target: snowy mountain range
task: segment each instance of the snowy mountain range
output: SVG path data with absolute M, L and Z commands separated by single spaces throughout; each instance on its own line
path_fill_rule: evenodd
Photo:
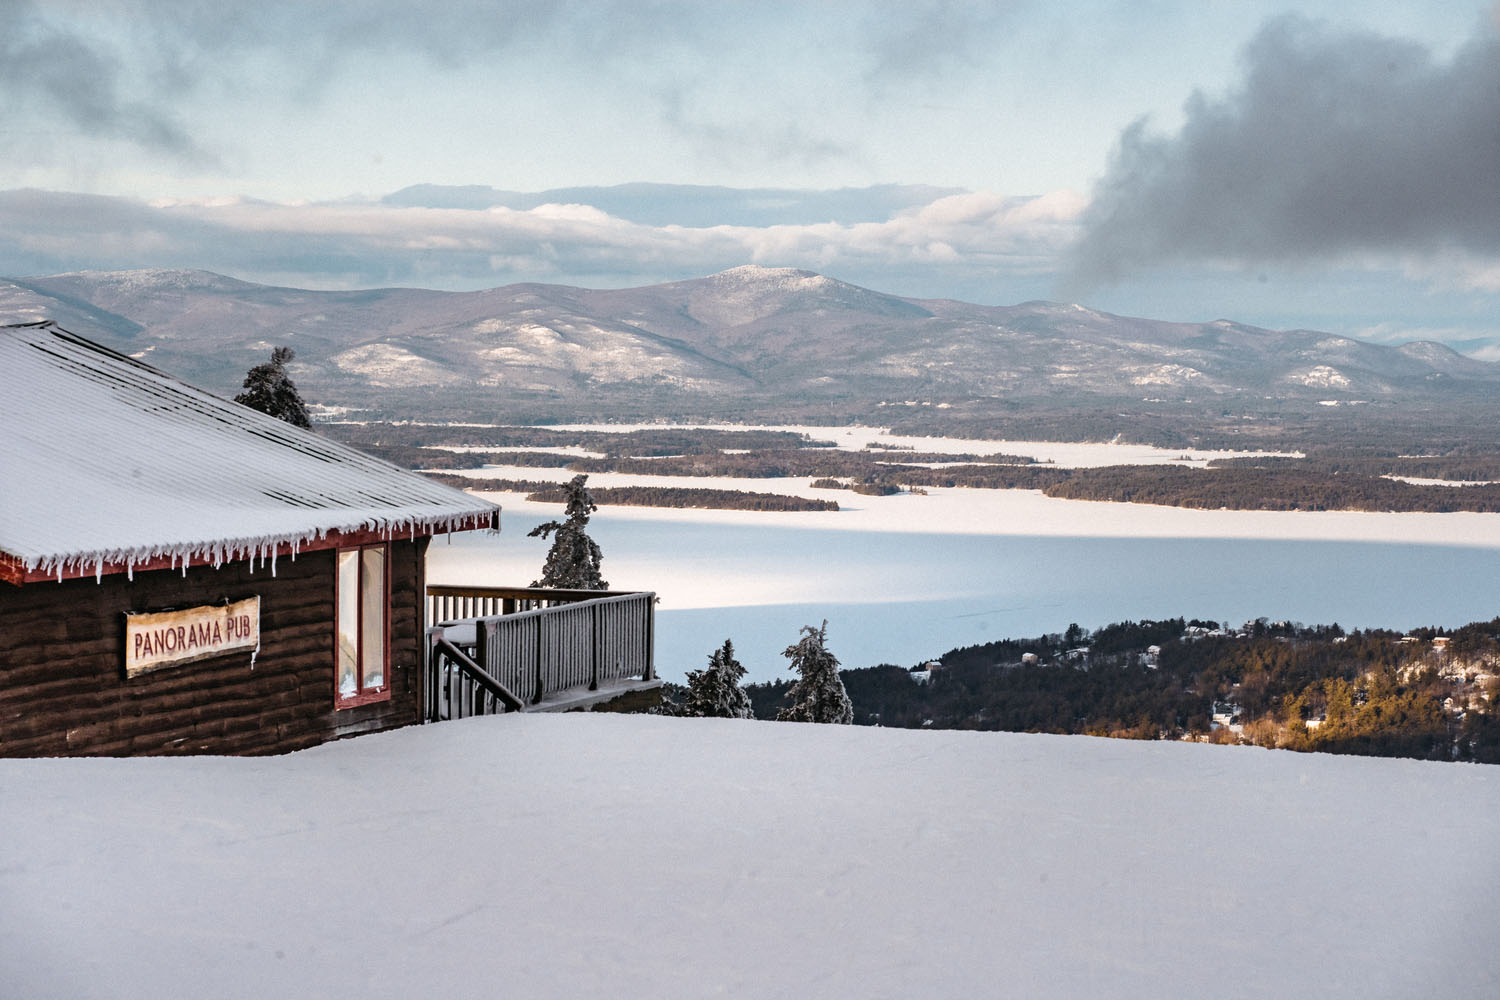
M 706 277 L 638 288 L 602 290 L 524 283 L 471 293 L 392 288 L 353 291 L 319 291 L 259 285 L 203 271 L 165 270 L 73 273 L 0 281 L 0 323 L 44 318 L 221 393 L 233 393 L 246 370 L 282 343 L 298 351 L 293 373 L 309 401 L 391 414 L 513 419 L 566 415 L 626 418 L 661 416 L 722 417 L 831 414 L 857 418 L 894 403 L 965 409 L 1027 406 L 1096 408 L 1124 404 L 1260 407 L 1353 402 L 1434 404 L 1491 398 L 1500 382 L 1500 365 L 1477 361 L 1431 341 L 1389 347 L 1307 330 L 1273 331 L 1231 322 L 1181 323 L 1115 316 L 1076 305 L 1039 302 L 997 306 L 898 297 L 801 270 L 744 266 Z

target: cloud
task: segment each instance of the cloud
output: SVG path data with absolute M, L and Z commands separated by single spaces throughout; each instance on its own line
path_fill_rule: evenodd
M 381 198 L 384 204 L 413 207 L 482 209 L 499 206 L 524 210 L 549 202 L 588 204 L 621 219 L 653 226 L 676 225 L 697 228 L 724 225 L 759 227 L 780 224 L 809 224 L 828 221 L 847 223 L 884 221 L 899 212 L 924 205 L 945 196 L 963 193 L 963 188 L 889 184 L 831 190 L 776 188 L 735 188 L 719 186 L 635 182 L 608 186 L 562 188 L 536 192 L 504 191 L 481 185 L 414 185 Z
M 1003 5 L 966 3 L 955 0 L 930 0 L 926 2 L 879 6 L 865 18 L 862 26 L 871 62 L 864 79 L 869 86 L 883 89 L 890 85 L 899 86 L 920 79 L 939 79 L 959 65 L 975 65 L 991 53 L 1001 29 L 1012 23 L 1027 4 L 1013 3 Z
M 866 155 L 857 143 L 839 141 L 812 132 L 792 117 L 779 116 L 773 121 L 756 121 L 741 117 L 733 121 L 718 120 L 690 109 L 691 87 L 679 81 L 657 88 L 654 96 L 659 103 L 663 122 L 675 132 L 692 141 L 699 149 L 726 164 L 749 159 L 762 163 L 792 162 L 809 167 L 829 162 L 860 163 Z
M 1366 33 L 1340 32 L 1293 15 L 1269 21 L 1243 52 L 1244 76 L 1237 90 L 1219 99 L 1196 92 L 1185 106 L 1185 123 L 1176 135 L 1159 135 L 1142 119 L 1125 130 L 1093 196 L 1073 260 L 1074 271 L 1085 282 L 1114 281 L 1142 266 L 1189 263 L 1417 261 L 1440 256 L 1483 260 L 1500 257 L 1500 30 L 1487 21 L 1450 61 L 1441 64 L 1421 45 Z M 1481 265 L 1475 274 L 1494 274 Z
M 0 35 L 0 91 L 6 95 L 0 106 L 0 129 L 19 117 L 16 112 L 28 110 L 65 121 L 74 129 L 96 137 L 119 140 L 168 153 L 181 160 L 209 164 L 215 158 L 200 146 L 170 112 L 126 93 L 127 74 L 118 53 L 111 47 L 41 18 L 39 7 L 24 0 L 0 0 L 0 21 L 6 28 Z
M 697 19 L 691 5 L 602 0 L 582 5 L 555 0 L 466 0 L 422 5 L 399 0 L 374 0 L 358 4 L 312 4 L 283 0 L 228 6 L 196 0 L 164 0 L 145 5 L 108 5 L 76 0 L 0 0 L 0 135 L 59 134 L 122 141 L 144 151 L 198 166 L 219 165 L 221 151 L 204 148 L 194 134 L 194 116 L 212 113 L 252 92 L 260 99 L 316 103 L 332 81 L 389 69 L 390 60 L 417 58 L 438 75 L 512 52 L 549 52 L 554 58 L 585 59 L 595 68 L 618 59 L 631 60 L 644 40 L 690 36 Z
M 290 204 L 241 199 L 147 203 L 132 199 L 25 190 L 0 192 L 0 228 L 8 237 L 0 252 L 0 274 L 23 275 L 75 270 L 156 267 L 199 267 L 253 280 L 326 288 L 402 284 L 454 289 L 487 287 L 525 280 L 620 286 L 686 278 L 746 263 L 804 267 L 907 294 L 953 295 L 956 289 L 1000 289 L 1008 281 L 1022 281 L 1027 297 L 1036 297 L 1062 248 L 1074 237 L 1074 220 L 1084 203 L 1080 195 L 1063 191 L 1035 199 L 980 192 L 947 195 L 876 221 L 766 225 L 650 225 L 619 218 L 592 205 L 547 203 L 528 208 L 425 208 L 366 201 Z M 871 195 L 877 202 L 890 193 L 879 187 Z M 847 204 L 853 192 L 837 192 Z

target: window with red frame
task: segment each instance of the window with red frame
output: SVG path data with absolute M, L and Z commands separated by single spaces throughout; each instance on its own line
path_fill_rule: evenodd
M 388 655 L 389 611 L 389 545 L 381 544 L 337 551 L 336 707 L 343 708 L 388 699 L 390 695 Z

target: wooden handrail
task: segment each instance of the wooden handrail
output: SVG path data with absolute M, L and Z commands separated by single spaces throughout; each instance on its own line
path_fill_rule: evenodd
M 455 629 L 461 624 L 472 627 L 474 636 L 454 640 L 441 624 L 429 628 L 429 690 L 452 694 L 450 671 L 456 668 L 464 681 L 483 689 L 513 710 L 569 691 L 598 690 L 637 678 L 644 682 L 654 681 L 654 592 L 623 592 L 572 591 L 590 598 L 502 614 L 473 613 L 450 618 L 440 606 L 431 613 Z M 428 701 L 430 719 L 453 717 L 452 708 L 445 717 L 435 693 Z M 554 592 L 536 588 L 481 588 L 499 592 L 525 590 L 552 596 Z M 474 692 L 461 689 L 459 713 L 464 714 L 463 699 Z
M 599 590 L 529 587 L 506 587 L 429 584 L 426 588 L 428 596 L 481 597 L 538 600 L 555 600 L 578 601 L 606 597 L 623 596 L 641 592 L 626 590 Z
M 428 708 L 426 721 L 437 721 L 441 718 L 439 694 L 440 658 L 450 661 L 466 681 L 478 687 L 504 705 L 510 712 L 524 708 L 525 702 L 492 676 L 481 666 L 445 637 L 441 628 L 427 629 L 429 644 Z M 448 718 L 454 718 L 451 685 L 442 685 L 448 699 Z M 478 714 L 484 714 L 482 707 Z
M 618 590 L 593 590 L 527 587 L 499 587 L 432 584 L 426 587 L 427 626 L 447 621 L 503 615 L 603 598 L 626 596 L 643 592 Z

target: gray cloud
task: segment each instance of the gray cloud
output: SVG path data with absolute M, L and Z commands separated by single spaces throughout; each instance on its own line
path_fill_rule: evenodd
M 192 116 L 248 95 L 318 104 L 332 83 L 382 71 L 383 60 L 420 59 L 438 76 L 487 59 L 542 59 L 548 67 L 584 65 L 603 83 L 610 77 L 659 77 L 672 52 L 713 53 L 726 42 L 722 12 L 702 3 L 629 0 L 465 0 L 423 5 L 401 0 L 377 0 L 356 4 L 308 4 L 295 0 L 273 0 L 230 6 L 198 0 L 161 0 L 135 11 L 91 5 L 83 0 L 0 0 L 0 136 L 31 133 L 125 140 L 140 149 L 199 164 L 214 162 L 232 151 L 202 149 L 192 132 Z M 655 88 L 663 122 L 712 153 L 727 139 L 738 140 L 732 156 L 813 162 L 850 157 L 851 149 L 809 132 L 794 121 L 773 124 L 720 120 L 687 107 L 680 80 Z
M 1142 266 L 1200 261 L 1241 263 L 1331 261 L 1372 255 L 1386 259 L 1441 255 L 1500 256 L 1500 34 L 1488 23 L 1446 64 L 1417 44 L 1363 33 L 1340 33 L 1291 15 L 1267 23 L 1244 52 L 1245 75 L 1239 89 L 1218 100 L 1197 92 L 1185 106 L 1185 124 L 1175 136 L 1156 134 L 1143 119 L 1125 130 L 1105 175 L 1095 188 L 1073 267 L 1084 282 L 1113 281 Z
M 62 122 L 95 137 L 124 140 L 135 145 L 161 150 L 185 161 L 204 163 L 214 160 L 168 111 L 126 93 L 124 68 L 119 54 L 109 46 L 44 20 L 37 6 L 22 0 L 0 0 L 0 23 L 6 27 L 0 41 L 0 131 L 22 108 Z
M 857 144 L 842 142 L 811 132 L 790 116 L 774 121 L 717 121 L 689 110 L 688 94 L 692 88 L 682 83 L 657 89 L 663 121 L 676 132 L 691 140 L 704 152 L 728 164 L 748 160 L 764 163 L 795 162 L 805 166 L 813 166 L 827 162 L 860 162 L 865 154 Z
M 926 2 L 882 6 L 862 24 L 872 64 L 865 75 L 866 83 L 881 90 L 890 85 L 903 85 L 921 77 L 938 79 L 959 65 L 973 65 L 988 56 L 1001 32 L 1027 4 L 1016 2 L 1001 4 L 963 2 L 959 0 L 930 0 Z

